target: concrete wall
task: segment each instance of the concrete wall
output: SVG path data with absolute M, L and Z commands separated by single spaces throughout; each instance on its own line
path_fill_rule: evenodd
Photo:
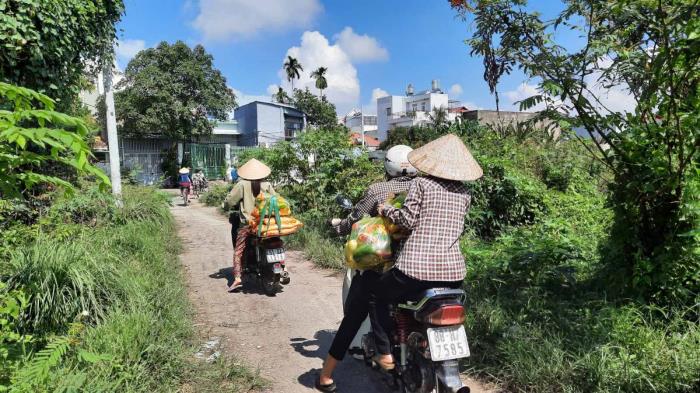
M 525 122 L 535 117 L 538 113 L 503 111 L 498 112 L 494 110 L 474 110 L 463 113 L 463 117 L 468 120 L 475 120 L 482 125 L 490 125 L 494 126 L 501 125 L 506 125 L 510 124 L 515 125 Z M 548 120 L 536 122 L 534 126 L 550 127 L 555 137 L 559 136 L 562 130 L 557 126 L 552 127 L 552 122 Z
M 258 135 L 258 145 L 270 145 L 280 141 L 284 140 L 284 115 L 281 108 L 263 104 L 257 105 Z
M 385 96 L 387 97 L 382 97 L 377 100 L 377 136 L 381 142 L 382 141 L 386 140 L 388 131 L 390 127 L 389 120 L 391 115 L 387 115 L 387 109 L 389 109 L 392 114 L 403 112 L 405 111 L 405 97 L 401 96 Z
M 248 104 L 236 108 L 234 112 L 234 116 L 238 124 L 238 128 L 241 134 L 238 140 L 241 146 L 252 146 L 256 145 L 257 127 L 257 120 L 258 114 L 256 105 Z

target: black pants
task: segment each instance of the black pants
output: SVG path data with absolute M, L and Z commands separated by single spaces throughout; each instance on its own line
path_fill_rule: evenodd
M 394 330 L 395 320 L 390 316 L 389 306 L 417 292 L 437 287 L 460 288 L 463 281 L 444 282 L 446 281 L 422 281 L 408 276 L 396 268 L 392 268 L 372 283 L 372 291 L 375 297 L 375 306 L 370 308 L 370 319 L 376 342 L 377 349 L 380 354 L 391 354 L 391 348 L 389 334 Z
M 329 353 L 332 357 L 339 361 L 343 359 L 359 329 L 369 313 L 371 289 L 380 276 L 379 273 L 372 271 L 366 271 L 361 274 L 357 274 L 352 278 L 350 289 L 347 295 L 344 309 L 345 311 L 343 319 L 334 338 L 330 348 Z

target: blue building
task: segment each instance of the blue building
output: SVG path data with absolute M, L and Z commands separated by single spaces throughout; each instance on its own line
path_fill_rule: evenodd
M 234 112 L 234 117 L 237 123 L 238 133 L 238 142 L 240 146 L 269 146 L 277 142 L 294 139 L 298 133 L 305 128 L 306 122 L 305 114 L 294 107 L 290 105 L 270 102 L 255 101 L 236 108 Z

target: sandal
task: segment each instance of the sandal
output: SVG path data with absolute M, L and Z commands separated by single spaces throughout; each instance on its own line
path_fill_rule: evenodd
M 330 393 L 337 392 L 337 387 L 335 383 L 335 382 L 326 385 L 322 385 L 320 382 L 320 376 L 316 379 L 315 384 L 315 388 L 320 391 Z
M 385 371 L 390 371 L 394 369 L 395 365 L 393 361 L 389 362 L 386 361 L 381 359 L 379 355 L 376 355 L 372 357 L 372 361 Z
M 232 283 L 232 285 L 228 287 L 228 292 L 230 293 L 237 292 L 243 285 L 241 281 L 237 282 Z

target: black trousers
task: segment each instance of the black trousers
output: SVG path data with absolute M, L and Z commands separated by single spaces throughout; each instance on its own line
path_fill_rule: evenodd
M 391 354 L 391 347 L 389 338 L 389 334 L 395 329 L 395 321 L 390 314 L 389 306 L 404 299 L 408 296 L 427 289 L 440 287 L 457 288 L 461 287 L 463 281 L 444 282 L 446 281 L 422 281 L 408 276 L 396 268 L 392 268 L 372 283 L 372 291 L 375 297 L 375 306 L 370 308 L 370 319 L 378 352 L 381 354 Z
M 345 313 L 338 330 L 335 335 L 329 351 L 330 355 L 337 360 L 342 360 L 347 352 L 353 340 L 367 316 L 369 312 L 370 304 L 371 289 L 380 276 L 379 273 L 372 271 L 365 271 L 361 274 L 357 274 L 352 278 L 350 289 L 347 295 L 344 309 Z

